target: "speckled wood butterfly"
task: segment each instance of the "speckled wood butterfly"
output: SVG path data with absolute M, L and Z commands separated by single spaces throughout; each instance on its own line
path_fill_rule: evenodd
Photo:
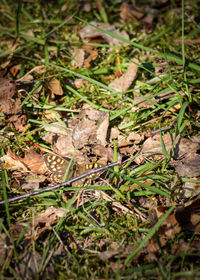
M 69 158 L 63 158 L 59 156 L 51 154 L 48 154 L 44 155 L 44 160 L 48 169 L 52 174 L 52 180 L 57 183 L 62 183 L 65 176 L 67 172 L 66 180 L 69 179 L 73 178 L 80 175 L 85 172 L 91 169 L 100 167 L 101 165 L 96 163 L 92 164 L 79 164 L 72 162 L 71 163 Z M 74 183 L 73 186 L 78 186 L 82 185 L 85 180 L 85 179 L 82 180 Z M 68 172 L 65 171 L 69 168 Z M 70 166 L 68 165 L 71 164 Z

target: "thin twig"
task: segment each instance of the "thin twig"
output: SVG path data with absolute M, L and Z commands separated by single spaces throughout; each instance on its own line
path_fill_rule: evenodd
M 96 169 L 93 169 L 78 176 L 60 184 L 55 185 L 41 189 L 42 190 L 30 192 L 22 195 L 16 196 L 7 200 L 4 200 L 0 201 L 0 205 L 2 205 L 6 203 L 6 202 L 10 203 L 23 199 L 32 197 L 46 192 L 55 190 L 60 188 L 64 186 L 72 184 L 72 183 L 82 179 L 93 174 L 100 172 L 108 168 L 114 167 L 115 166 L 120 164 L 117 162 L 113 162 L 115 163 L 112 163 Z
M 150 132 L 151 135 L 156 134 L 156 133 L 165 131 L 171 129 L 171 128 L 176 121 L 177 121 L 178 117 L 178 115 L 170 124 L 169 126 L 156 130 Z

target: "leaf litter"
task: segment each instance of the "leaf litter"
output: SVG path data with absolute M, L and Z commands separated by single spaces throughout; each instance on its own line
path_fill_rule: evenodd
M 82 194 L 79 210 L 69 203 L 75 191 L 51 197 L 45 201 L 41 196 L 29 202 L 38 214 L 30 212 L 28 202 L 19 202 L 24 219 L 16 212 L 17 222 L 14 218 L 11 206 L 12 225 L 6 222 L 0 235 L 0 248 L 4 261 L 0 260 L 4 272 L 8 270 L 8 264 L 13 262 L 13 249 L 7 231 L 11 235 L 26 252 L 19 252 L 19 265 L 14 266 L 20 277 L 31 277 L 37 275 L 42 258 L 37 251 L 33 252 L 30 240 L 48 242 L 48 235 L 57 224 L 63 225 L 61 221 L 65 221 L 64 233 L 59 232 L 60 251 L 53 249 L 48 258 L 61 255 L 67 243 L 70 252 L 87 252 L 104 262 L 110 260 L 112 272 L 116 272 L 119 266 L 124 270 L 127 259 L 135 252 L 134 263 L 140 265 L 164 260 L 163 249 L 174 256 L 187 252 L 195 256 L 199 255 L 199 182 L 199 136 L 188 128 L 199 120 L 195 106 L 197 98 L 188 107 L 184 116 L 191 120 L 185 127 L 188 133 L 184 131 L 178 135 L 173 132 L 180 128 L 180 124 L 176 124 L 161 135 L 153 133 L 148 135 L 144 128 L 149 123 L 153 128 L 155 124 L 154 118 L 160 121 L 165 104 L 169 105 L 178 92 L 179 98 L 187 98 L 184 90 L 173 91 L 164 80 L 159 91 L 151 92 L 147 86 L 157 84 L 142 72 L 140 67 L 145 59 L 158 61 L 154 68 L 158 81 L 162 81 L 162 74 L 176 73 L 183 69 L 175 63 L 169 63 L 151 54 L 144 59 L 144 52 L 138 57 L 130 58 L 129 63 L 124 59 L 120 65 L 124 71 L 116 71 L 116 67 L 109 55 L 115 51 L 113 47 L 128 47 L 127 43 L 111 36 L 109 32 L 128 40 L 132 32 L 128 24 L 142 25 L 148 36 L 154 30 L 156 19 L 160 24 L 164 24 L 163 14 L 169 7 L 165 1 L 155 1 L 150 12 L 146 14 L 146 8 L 144 4 L 137 5 L 133 0 L 131 5 L 123 3 L 120 8 L 120 18 L 127 23 L 125 31 L 119 23 L 115 25 L 93 21 L 79 29 L 75 26 L 83 44 L 79 47 L 75 44 L 70 46 L 68 65 L 75 74 L 81 72 L 85 78 L 77 79 L 65 73 L 57 75 L 51 65 L 33 65 L 26 69 L 22 68 L 21 61 L 18 66 L 13 64 L 15 55 L 11 53 L 1 65 L 4 70 L 0 79 L 1 142 L 4 152 L 1 161 L 9 177 L 8 197 L 18 191 L 39 189 L 50 182 L 43 157 L 44 152 L 52 152 L 61 156 L 71 158 L 78 163 L 87 163 L 96 162 L 105 165 L 115 159 L 122 163 L 120 169 L 114 169 L 114 173 L 105 178 L 95 178 L 92 184 L 102 189 Z M 95 97 L 96 85 L 91 85 L 90 75 L 97 70 L 98 63 L 103 57 L 104 50 L 89 44 L 98 42 L 109 44 L 107 61 L 102 63 L 109 67 L 108 76 L 99 75 L 101 83 L 108 81 L 108 87 L 114 90 L 116 95 L 112 96 L 113 92 L 104 92 L 99 89 Z M 144 240 L 147 232 L 153 230 L 172 205 L 174 209 L 137 252 L 137 244 Z M 13 133 L 20 135 L 26 144 L 26 150 L 16 150 L 11 140 Z M 30 92 L 40 79 L 41 87 L 30 96 L 24 98 L 20 93 L 22 88 L 25 92 Z M 73 92 L 67 91 L 65 85 L 73 82 L 80 95 L 73 97 Z M 182 108 L 177 104 L 176 108 L 166 113 L 166 116 L 175 117 Z M 189 245 L 187 238 L 177 239 L 179 234 L 195 234 Z M 114 238 L 108 226 L 111 219 L 113 228 L 118 228 L 118 233 Z M 131 122 L 133 129 L 117 127 L 120 122 L 124 124 Z M 55 49 L 49 52 L 54 63 L 57 55 Z M 91 12 L 91 5 L 82 7 L 86 13 Z M 34 148 L 30 146 L 30 138 L 38 143 Z M 186 93 L 193 95 L 195 84 Z M 59 51 L 61 59 L 65 57 L 62 47 Z M 110 81 L 113 77 L 112 72 L 118 73 L 116 80 Z M 123 100 L 117 99 L 116 92 L 123 95 Z M 95 238 L 91 233 L 99 232 L 99 238 Z M 172 176 L 177 177 L 174 186 L 171 180 Z M 105 12 L 104 7 L 100 5 L 97 10 Z M 44 60 L 41 50 L 36 54 Z M 190 106 L 194 106 L 194 116 L 190 115 L 192 110 Z M 49 265 L 48 271 L 55 271 Z M 81 220 L 84 215 L 85 227 Z M 85 70 L 91 71 L 87 77 Z M 67 200 L 67 208 L 62 206 Z M 34 175 L 38 178 L 27 179 Z M 132 222 L 137 218 L 137 225 Z M 107 238 L 106 230 L 111 235 Z M 140 83 L 143 77 L 146 82 Z M 101 94 L 104 96 L 102 105 Z M 17 50 L 17 44 L 12 49 Z M 84 95 L 84 101 L 79 97 Z M 68 235 L 68 241 L 63 235 Z M 181 78 L 177 73 L 177 80 Z M 82 218 L 78 211 L 82 211 Z M 34 99 L 34 104 L 29 105 Z M 162 13 L 158 13 L 161 8 Z M 118 258 L 120 253 L 120 263 Z

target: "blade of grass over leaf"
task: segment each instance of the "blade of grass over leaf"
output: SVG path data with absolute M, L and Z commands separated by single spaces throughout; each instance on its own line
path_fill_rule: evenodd
M 126 39 L 118 35 L 107 30 L 101 28 L 90 23 L 89 23 L 82 19 L 76 16 L 74 17 L 86 24 L 90 25 L 95 28 L 113 37 L 133 46 L 137 48 L 154 54 L 160 56 L 158 57 L 166 58 L 169 60 L 176 62 L 179 64 L 182 64 L 182 59 L 181 59 L 173 54 L 167 53 L 169 54 L 164 54 L 162 53 L 149 48 L 136 43 Z M 195 70 L 200 71 L 200 67 L 199 65 L 192 62 L 186 60 L 186 63 L 187 67 L 188 67 Z
M 125 261 L 125 265 L 128 265 L 132 260 L 133 262 L 134 258 L 136 255 L 144 246 L 156 232 L 162 224 L 166 219 L 173 211 L 175 207 L 176 206 L 171 206 L 169 209 L 163 216 L 155 225 L 148 233 L 145 237 L 139 244 L 135 250 L 131 253 Z

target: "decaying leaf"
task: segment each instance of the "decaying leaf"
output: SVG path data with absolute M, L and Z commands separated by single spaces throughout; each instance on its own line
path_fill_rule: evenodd
M 127 90 L 130 86 L 134 80 L 136 76 L 138 68 L 138 65 L 136 65 L 140 62 L 136 59 L 131 60 L 133 61 L 129 66 L 126 72 L 119 78 L 117 78 L 109 84 L 109 87 L 119 92 L 122 92 Z
M 111 45 L 118 45 L 123 44 L 121 45 L 126 45 L 128 44 L 107 34 L 103 32 L 88 24 L 80 31 L 80 36 L 83 40 L 85 39 L 89 39 L 97 37 L 101 37 L 105 40 Z M 110 25 L 110 24 L 105 23 L 91 22 L 91 24 L 96 26 L 113 33 L 126 39 L 127 40 L 129 40 L 129 37 L 125 31 L 119 32 L 115 27 Z
M 174 167 L 175 165 L 175 169 L 178 174 L 183 177 L 189 177 L 187 178 L 195 177 L 199 177 L 200 175 L 200 154 L 196 152 L 190 153 L 190 151 L 188 155 L 187 153 L 182 159 L 174 161 L 173 164 Z
M 123 3 L 120 8 L 121 12 L 120 11 L 120 16 L 124 21 L 128 21 L 132 20 L 136 18 L 137 19 L 141 19 L 144 15 L 144 14 L 133 9 L 131 9 L 131 6 L 126 3 Z
M 18 108 L 15 108 L 15 102 L 12 98 L 17 92 L 16 84 L 13 82 L 9 80 L 4 78 L 0 78 L 0 92 L 1 90 L 0 96 L 0 100 L 1 110 L 6 114 L 12 114 L 16 113 Z
M 184 230 L 198 232 L 200 232 L 200 216 L 197 214 L 200 210 L 200 198 L 198 197 L 197 199 L 193 201 L 190 205 L 186 206 L 177 206 L 174 211 L 170 214 L 161 226 L 158 231 L 159 235 L 159 239 L 161 246 L 165 246 L 168 241 L 168 240 L 173 239 L 176 237 L 174 236 Z M 149 243 L 147 247 L 150 252 L 156 252 L 159 250 L 159 246 L 156 240 L 156 236 L 154 236 Z M 157 218 L 158 221 L 164 213 L 170 208 L 166 207 L 162 207 L 164 206 L 156 208 Z
M 0 236 L 0 267 L 6 269 L 6 268 L 10 262 L 11 259 L 13 254 L 13 249 L 14 249 L 10 240 L 6 233 L 1 233 Z
M 181 158 L 187 155 L 189 150 L 189 154 L 192 154 L 199 150 L 200 146 L 200 145 L 196 140 L 194 141 L 178 136 L 175 141 L 175 143 L 173 157 L 176 160 Z M 157 134 L 150 138 L 149 138 L 145 141 L 141 150 L 141 154 L 142 153 L 146 154 L 143 156 L 139 156 L 135 161 L 139 164 L 144 158 L 144 156 L 146 157 L 154 155 L 157 153 L 163 153 L 161 144 L 160 135 Z M 169 152 L 172 147 L 172 146 L 174 139 L 174 134 L 165 134 L 163 137 L 163 141 L 165 145 L 167 151 Z
M 17 82 L 27 82 L 33 80 L 34 78 L 32 74 L 33 73 L 35 73 L 41 75 L 46 72 L 46 67 L 43 65 L 39 65 L 41 66 L 37 66 L 35 67 L 24 75 L 24 76 L 17 80 Z
M 41 155 L 34 151 L 33 147 L 32 147 L 25 153 L 25 157 L 23 158 L 20 157 L 15 154 L 11 151 L 9 150 L 7 153 L 7 155 L 4 155 L 1 159 L 4 163 L 4 165 L 6 168 L 16 170 L 31 171 L 39 174 L 39 173 L 43 174 L 44 173 L 43 168 L 44 163 L 43 159 Z
M 63 208 L 56 208 L 52 206 L 49 206 L 45 211 L 38 214 L 31 222 L 29 221 L 22 220 L 13 225 L 13 229 L 14 239 L 17 240 L 17 239 L 24 230 L 25 236 L 24 234 L 25 239 L 38 239 L 42 233 L 48 229 L 50 229 L 52 225 L 56 223 L 59 219 L 65 217 L 68 212 L 69 211 Z
M 54 96 L 55 95 L 63 95 L 63 91 L 59 80 L 57 78 L 53 77 L 52 79 L 47 82 L 46 83 L 47 87 L 51 93 L 52 95 L 53 98 Z
M 109 123 L 109 114 L 105 112 L 99 111 L 89 108 L 84 110 L 83 110 L 78 117 L 79 121 L 78 122 L 74 128 L 72 138 L 73 136 L 73 142 L 74 146 L 78 148 L 82 148 L 86 145 L 93 145 L 96 143 L 98 143 L 104 146 L 106 145 L 107 141 L 106 142 L 107 131 Z
M 79 68 L 83 66 L 85 53 L 83 49 L 81 48 L 76 48 L 72 50 L 72 66 L 79 67 Z
M 36 251 L 33 252 L 33 250 L 25 250 L 27 251 L 23 252 L 18 256 L 19 262 L 16 266 L 16 268 L 15 268 L 19 275 L 24 279 L 32 279 L 36 277 L 39 275 L 39 271 L 41 262 L 42 262 L 42 256 Z
M 155 98 L 148 95 L 144 97 L 142 96 L 135 96 L 133 102 L 131 111 L 133 112 L 137 111 L 142 108 L 155 108 L 155 104 L 154 106 L 153 102 L 156 102 Z M 145 99 L 147 98 L 150 98 L 150 100 Z

